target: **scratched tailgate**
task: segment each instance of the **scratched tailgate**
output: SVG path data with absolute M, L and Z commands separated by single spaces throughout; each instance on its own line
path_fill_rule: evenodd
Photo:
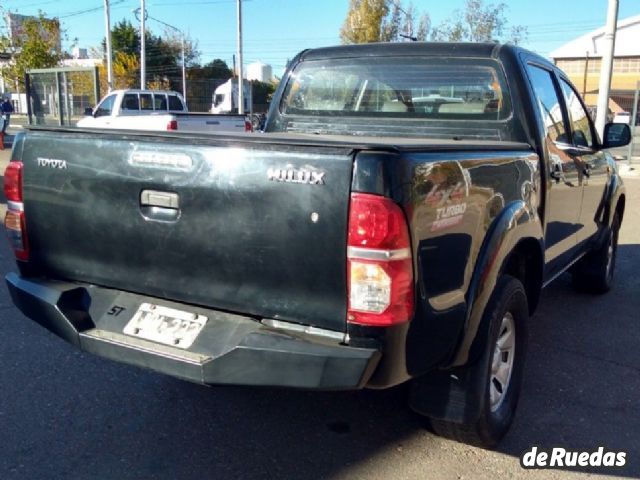
M 176 138 L 140 134 L 39 131 L 27 131 L 23 144 L 25 216 L 31 253 L 30 270 L 52 278 L 73 280 L 256 316 L 281 319 L 337 330 L 345 329 L 346 299 L 346 228 L 352 161 L 349 150 L 333 147 L 264 145 L 256 141 Z

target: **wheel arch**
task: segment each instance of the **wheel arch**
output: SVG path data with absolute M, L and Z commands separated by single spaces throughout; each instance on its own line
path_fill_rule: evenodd
M 624 214 L 626 202 L 626 196 L 623 192 L 619 197 L 616 204 L 615 209 L 615 213 L 617 213 L 619 217 L 620 222 L 622 222 Z
M 506 258 L 501 269 L 501 274 L 507 274 L 521 281 L 526 290 L 528 305 L 530 316 L 534 313 L 539 302 L 542 287 L 544 264 L 544 254 L 539 240 L 531 237 L 527 237 L 520 240 L 510 253 Z
M 506 273 L 520 280 L 524 284 L 528 302 L 533 303 L 528 307 L 531 313 L 538 304 L 541 289 L 544 263 L 542 226 L 539 217 L 521 201 L 515 201 L 505 207 L 499 216 L 494 220 L 485 237 L 476 262 L 467 294 L 467 316 L 461 339 L 449 367 L 456 367 L 471 363 L 476 359 L 485 339 L 487 328 L 481 324 L 484 311 L 501 275 Z

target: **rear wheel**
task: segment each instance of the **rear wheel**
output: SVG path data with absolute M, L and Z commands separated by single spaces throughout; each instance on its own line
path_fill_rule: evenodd
M 471 366 L 449 372 L 448 377 L 458 383 L 438 390 L 438 394 L 443 395 L 442 404 L 447 405 L 448 415 L 435 415 L 427 413 L 430 418 L 430 424 L 435 433 L 454 440 L 486 448 L 493 448 L 506 433 L 513 420 L 521 387 L 526 347 L 528 311 L 527 298 L 522 283 L 514 278 L 506 275 L 500 278 L 493 295 L 484 313 L 483 322 L 488 322 L 489 329 L 482 355 L 478 361 Z M 435 392 L 427 387 L 421 391 L 427 395 Z M 450 405 L 455 405 L 455 412 L 451 412 Z
M 573 271 L 573 281 L 577 288 L 586 292 L 601 294 L 609 291 L 613 283 L 617 254 L 618 239 L 620 226 L 619 214 L 615 213 L 611 226 L 608 230 L 605 240 L 600 248 L 588 254 L 578 263 Z

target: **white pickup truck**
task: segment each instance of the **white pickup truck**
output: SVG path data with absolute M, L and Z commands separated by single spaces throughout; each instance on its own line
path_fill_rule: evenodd
M 173 91 L 129 90 L 113 90 L 93 109 L 87 108 L 85 117 L 77 122 L 77 126 L 83 128 L 118 129 L 127 129 L 157 131 L 174 131 L 203 133 L 212 132 L 239 132 L 252 130 L 251 123 L 245 115 L 200 113 L 188 112 L 184 99 L 179 93 Z

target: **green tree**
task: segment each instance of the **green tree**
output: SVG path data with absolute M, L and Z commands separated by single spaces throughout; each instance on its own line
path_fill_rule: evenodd
M 202 66 L 197 65 L 189 70 L 189 78 L 205 80 L 206 79 L 210 79 L 221 80 L 222 83 L 233 76 L 233 73 L 225 61 L 221 59 L 215 59 Z
M 16 80 L 22 85 L 24 81 L 25 72 L 30 69 L 56 67 L 64 56 L 60 46 L 60 25 L 57 18 L 46 18 L 42 12 L 38 16 L 25 18 L 22 25 L 23 35 L 13 39 L 13 43 L 7 36 L 0 37 L 0 51 L 10 53 L 12 57 L 12 62 L 2 68 L 2 76 L 8 79 Z
M 162 35 L 156 35 L 148 28 L 145 32 L 145 55 L 147 79 L 150 88 L 156 87 L 169 88 L 176 90 L 181 90 L 182 48 L 182 38 L 176 31 L 167 29 Z M 135 27 L 128 20 L 122 20 L 113 26 L 111 34 L 114 68 L 114 80 L 116 85 L 132 88 L 139 86 L 140 70 L 140 38 L 139 29 Z M 185 66 L 197 65 L 200 54 L 196 42 L 187 37 L 185 41 Z M 106 44 L 103 40 L 103 51 L 106 51 Z
M 112 50 L 114 57 L 119 52 L 129 55 L 139 56 L 140 52 L 140 37 L 138 29 L 133 26 L 129 21 L 123 19 L 112 27 L 111 32 L 111 38 Z M 105 41 L 103 41 L 103 49 L 106 49 Z
M 277 86 L 277 83 L 269 82 L 262 82 L 255 80 L 251 81 L 252 89 L 252 98 L 254 106 L 265 106 L 269 104 Z
M 485 4 L 483 0 L 467 0 L 463 11 L 456 10 L 449 19 L 433 29 L 431 39 L 437 41 L 459 41 L 484 42 L 504 39 L 505 30 L 508 23 L 505 13 L 507 7 L 505 3 L 491 4 Z M 526 27 L 516 26 L 510 29 L 511 35 L 505 39 L 519 44 L 526 36 Z
M 203 69 L 207 77 L 227 80 L 233 76 L 233 71 L 229 67 L 226 62 L 220 59 L 215 59 L 210 62 L 204 65 Z

